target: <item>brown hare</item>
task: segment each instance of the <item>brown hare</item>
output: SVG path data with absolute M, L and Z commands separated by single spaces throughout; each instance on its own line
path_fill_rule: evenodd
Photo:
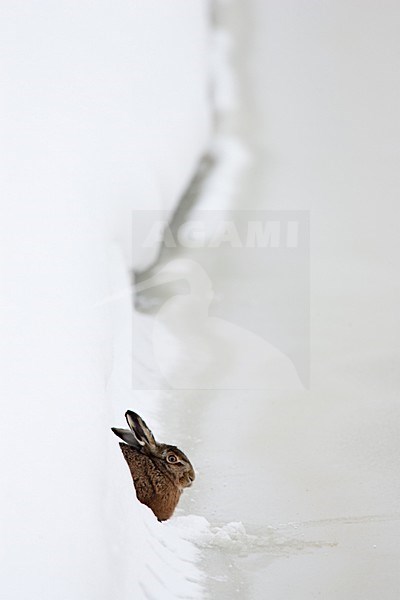
M 126 419 L 130 429 L 111 428 L 113 432 L 125 442 L 119 444 L 132 476 L 138 500 L 149 507 L 153 512 L 159 521 L 165 521 L 171 517 L 177 505 L 183 489 L 191 486 L 195 478 L 194 470 L 187 456 L 175 446 L 159 443 L 155 439 L 152 433 L 140 416 L 129 409 L 125 414 Z

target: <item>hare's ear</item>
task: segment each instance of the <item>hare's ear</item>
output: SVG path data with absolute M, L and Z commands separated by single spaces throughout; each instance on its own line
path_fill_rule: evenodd
M 131 430 L 119 428 L 111 428 L 114 434 L 118 436 L 120 438 L 127 444 L 135 448 L 139 449 L 140 445 Z
M 145 422 L 141 418 L 141 417 L 132 411 L 128 410 L 125 414 L 126 419 L 129 426 L 132 432 L 138 443 L 142 446 L 148 445 L 154 449 L 157 445 L 154 437 L 151 431 L 147 426 Z

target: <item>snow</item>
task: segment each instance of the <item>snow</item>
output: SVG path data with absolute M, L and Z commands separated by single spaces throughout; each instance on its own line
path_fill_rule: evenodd
M 175 261 L 195 261 L 205 270 L 215 295 L 204 320 L 222 318 L 236 326 L 251 323 L 258 334 L 275 333 L 271 323 L 285 333 L 280 339 L 295 343 L 290 318 L 297 313 L 298 297 L 289 285 L 287 273 L 260 259 L 250 263 L 243 248 L 235 254 L 206 248 L 167 249 L 159 264 L 144 278 L 165 276 L 167 271 L 187 280 L 141 292 L 140 306 L 166 325 L 165 312 L 187 307 L 180 323 L 168 317 L 170 336 L 184 342 L 184 351 L 168 364 L 169 381 L 174 385 L 191 376 L 190 388 L 172 390 L 162 412 L 166 428 L 187 438 L 187 450 L 199 474 L 190 496 L 182 498 L 182 507 L 192 514 L 178 520 L 180 530 L 201 548 L 209 595 L 214 598 L 286 599 L 307 600 L 314 597 L 335 600 L 354 598 L 397 600 L 399 587 L 399 414 L 398 324 L 400 248 L 397 229 L 399 85 L 393 74 L 399 49 L 399 11 L 395 2 L 389 2 L 384 12 L 371 2 L 360 8 L 359 3 L 305 3 L 256 0 L 246 3 L 229 3 L 225 17 L 243 43 L 236 64 L 241 74 L 242 108 L 226 129 L 240 132 L 252 151 L 252 161 L 232 206 L 242 210 L 311 211 L 311 292 L 309 302 L 311 382 L 301 391 L 271 390 L 269 377 L 260 373 L 243 390 L 214 385 L 223 364 L 222 376 L 237 377 L 237 362 L 230 364 L 229 344 L 220 346 L 212 361 L 194 364 L 198 372 L 189 372 L 188 352 L 193 335 L 198 342 L 199 321 L 184 317 L 208 296 L 193 294 L 191 271 Z M 243 365 L 250 347 L 243 346 Z M 289 357 L 290 346 L 280 346 Z M 202 214 L 194 209 L 189 218 Z
M 16 202 L 41 204 L 47 198 L 53 198 L 56 211 L 60 202 L 77 203 L 78 218 L 83 203 L 87 203 L 108 237 L 118 241 L 123 247 L 128 265 L 141 269 L 155 257 L 139 253 L 140 240 L 132 240 L 132 219 L 135 210 L 160 210 L 173 211 L 208 144 L 210 133 L 210 104 L 208 96 L 208 77 L 210 68 L 208 6 L 205 0 L 178 0 L 168 5 L 157 0 L 110 3 L 105 1 L 94 4 L 87 0 L 78 3 L 42 1 L 33 5 L 26 3 L 3 2 L 0 9 L 2 23 L 1 50 L 3 56 L 1 78 L 4 89 L 4 116 L 1 135 L 4 153 L 2 159 L 7 177 L 7 197 L 13 194 Z
M 239 209 L 306 210 L 311 212 L 310 388 L 295 392 L 269 390 L 267 380 L 252 381 L 247 390 L 203 390 L 204 373 L 196 391 L 175 393 L 176 412 L 189 403 L 196 424 L 193 434 L 202 441 L 193 447 L 193 461 L 200 473 L 190 508 L 221 528 L 240 520 L 248 535 L 255 535 L 262 544 L 245 555 L 206 549 L 208 572 L 219 578 L 210 583 L 211 597 L 287 600 L 374 598 L 397 599 L 399 587 L 399 429 L 398 308 L 400 297 L 399 281 L 398 190 L 399 80 L 393 76 L 399 47 L 399 11 L 396 2 L 389 2 L 383 11 L 372 2 L 331 3 L 257 1 L 229 4 L 225 17 L 243 43 L 236 64 L 241 74 L 242 108 L 234 125 L 253 151 L 253 159 L 234 207 Z M 207 257 L 207 272 L 217 294 L 212 311 L 238 324 L 243 315 L 253 314 L 260 331 L 274 306 L 269 299 L 271 288 L 289 317 L 297 308 L 287 292 L 285 276 L 270 269 L 250 270 L 248 261 L 220 254 Z M 282 311 L 278 324 L 290 331 L 289 320 Z M 185 251 L 185 259 L 199 256 Z
M 0 443 L 2 485 L 1 514 L 1 596 L 13 600 L 143 598 L 200 597 L 202 587 L 196 548 L 172 529 L 155 522 L 153 515 L 136 501 L 129 475 L 110 427 L 121 425 L 125 409 L 134 407 L 157 429 L 157 396 L 153 393 L 132 395 L 132 304 L 130 295 L 111 305 L 101 301 L 128 284 L 130 268 L 143 268 L 153 261 L 156 253 L 141 248 L 140 239 L 132 241 L 132 220 L 137 210 L 162 210 L 171 215 L 208 145 L 210 133 L 208 4 L 202 0 L 165 2 L 52 2 L 46 1 L 1 3 L 1 76 L 4 106 L 1 128 L 2 187 L 1 344 L 2 369 L 1 394 L 3 398 Z
M 370 4 L 361 16 L 357 3 L 308 5 L 299 10 L 297 2 L 221 2 L 223 14 L 241 41 L 241 52 L 250 62 L 235 59 L 242 79 L 242 104 L 235 97 L 235 84 L 221 66 L 232 51 L 232 36 L 217 31 L 214 41 L 214 75 L 222 86 L 214 91 L 221 132 L 210 147 L 216 162 L 202 188 L 197 208 L 206 212 L 211 224 L 226 208 L 312 211 L 311 386 L 297 390 L 271 389 L 269 373 L 251 370 L 254 356 L 244 357 L 241 372 L 236 358 L 252 344 L 243 332 L 250 314 L 260 337 L 273 309 L 283 309 L 278 324 L 292 334 L 283 312 L 293 306 L 284 275 L 260 263 L 252 272 L 244 260 L 207 249 L 164 252 L 156 267 L 138 279 L 137 311 L 132 311 L 131 267 L 141 271 L 152 263 L 159 248 L 142 249 L 142 238 L 130 244 L 132 212 L 138 208 L 173 211 L 209 141 L 209 106 L 207 86 L 209 32 L 207 5 L 201 1 L 165 3 L 150 1 L 112 4 L 83 2 L 2 3 L 4 81 L 9 91 L 2 133 L 6 171 L 0 228 L 5 251 L 2 257 L 2 419 L 0 445 L 2 483 L 0 547 L 3 597 L 12 600 L 78 600 L 120 598 L 263 598 L 307 600 L 317 595 L 330 600 L 398 598 L 398 337 L 393 326 L 399 300 L 397 222 L 392 216 L 399 186 L 396 147 L 398 88 L 392 76 L 393 56 L 398 49 L 398 12 L 392 2 L 387 13 Z M 172 521 L 161 524 L 135 498 L 131 479 L 110 426 L 123 426 L 123 415 L 128 406 L 140 413 L 161 441 L 178 444 L 190 457 L 198 474 L 194 487 L 185 491 Z M 203 347 L 217 350 L 213 364 L 200 364 L 199 325 L 203 332 L 211 322 L 220 328 L 217 346 L 211 326 Z M 170 280 L 163 286 L 148 287 L 153 276 Z M 198 297 L 187 284 L 207 283 Z M 239 329 L 234 352 L 224 354 Z M 232 390 L 225 387 L 236 377 L 243 379 Z M 172 279 L 186 279 L 185 293 Z M 237 108 L 225 121 L 220 111 Z M 283 347 L 287 368 L 295 365 Z

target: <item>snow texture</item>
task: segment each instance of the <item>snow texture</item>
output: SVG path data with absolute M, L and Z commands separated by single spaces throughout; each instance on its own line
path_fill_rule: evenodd
M 139 252 L 140 240 L 131 241 L 133 211 L 152 208 L 172 212 L 208 145 L 210 133 L 208 3 L 202 0 L 95 2 L 7 2 L 1 4 L 1 79 L 4 90 L 4 116 L 1 126 L 3 176 L 1 233 L 3 246 L 1 282 L 2 428 L 0 439 L 2 484 L 1 517 L 1 596 L 10 600 L 67 600 L 200 597 L 203 586 L 196 562 L 198 550 L 173 528 L 157 523 L 150 511 L 135 500 L 133 486 L 110 427 L 121 425 L 125 409 L 135 406 L 157 431 L 157 397 L 152 391 L 133 398 L 131 387 L 131 353 L 132 303 L 129 295 L 111 305 L 100 302 L 116 289 L 129 285 L 129 269 L 145 267 L 154 260 L 154 254 Z

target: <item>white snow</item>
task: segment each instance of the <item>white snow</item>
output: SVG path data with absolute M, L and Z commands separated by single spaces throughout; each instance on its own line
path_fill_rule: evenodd
M 233 39 L 219 30 L 211 42 L 205 1 L 75 2 L 42 0 L 36 3 L 3 1 L 1 47 L 4 58 L 1 80 L 7 89 L 1 139 L 5 174 L 2 193 L 1 350 L 2 362 L 0 456 L 2 481 L 0 551 L 2 597 L 12 600 L 79 600 L 204 598 L 275 598 L 345 600 L 352 598 L 398 600 L 398 337 L 394 326 L 399 302 L 397 221 L 393 217 L 399 181 L 397 142 L 399 89 L 392 72 L 397 51 L 399 13 L 393 1 L 382 11 L 370 2 L 362 11 L 357 3 L 307 3 L 254 0 L 248 3 L 220 2 L 240 36 L 244 104 L 237 103 L 234 80 L 222 70 Z M 148 276 L 183 278 L 190 284 L 206 283 L 200 296 L 179 288 L 171 305 L 163 288 L 142 293 L 137 303 L 150 314 L 132 311 L 130 268 L 143 269 L 153 262 L 157 247 L 143 249 L 142 239 L 131 240 L 131 218 L 135 208 L 173 211 L 209 141 L 209 44 L 214 47 L 214 98 L 219 112 L 241 106 L 239 117 L 220 118 L 220 134 L 210 147 L 217 163 L 201 190 L 200 209 L 310 209 L 312 213 L 311 388 L 293 392 L 270 390 L 270 374 L 252 370 L 254 354 L 242 358 L 251 336 L 236 338 L 235 361 L 227 351 L 245 313 L 264 323 L 269 291 L 277 290 L 277 303 L 285 304 L 286 287 L 280 272 L 257 277 L 242 260 L 227 261 L 204 250 L 206 271 L 193 277 L 191 250 L 165 256 Z M 183 494 L 177 513 L 168 523 L 158 524 L 150 510 L 136 501 L 131 478 L 110 426 L 123 426 L 123 414 L 129 406 L 141 414 L 161 441 L 176 443 L 188 452 L 198 474 L 195 486 Z M 213 320 L 202 349 L 215 351 L 215 361 L 201 364 L 199 334 Z M 227 311 L 230 318 L 208 313 L 211 284 L 218 284 L 214 309 Z M 249 385 L 226 390 L 228 382 L 247 375 Z M 238 130 L 253 149 L 252 163 L 238 136 Z M 238 189 L 245 166 L 249 166 L 241 194 Z M 212 337 L 219 326 L 219 345 Z
M 388 2 L 383 10 L 374 2 L 312 2 L 256 0 L 244 3 L 229 3 L 227 18 L 243 42 L 237 64 L 241 71 L 245 101 L 236 124 L 253 150 L 253 159 L 233 206 L 239 210 L 311 211 L 310 388 L 294 392 L 270 390 L 268 372 L 250 380 L 247 389 L 222 389 L 214 385 L 223 364 L 222 376 L 237 377 L 237 362 L 230 364 L 229 344 L 218 346 L 217 358 L 193 365 L 187 350 L 198 350 L 199 321 L 187 317 L 190 301 L 194 315 L 207 294 L 199 297 L 187 283 L 154 290 L 150 298 L 155 319 L 171 323 L 168 333 L 184 343 L 185 352 L 167 367 L 173 385 L 191 376 L 190 389 L 174 389 L 162 411 L 167 427 L 184 435 L 189 429 L 188 447 L 199 474 L 190 496 L 182 498 L 182 506 L 195 515 L 179 523 L 180 530 L 201 548 L 211 598 L 250 598 L 347 600 L 351 598 L 397 600 L 399 587 L 399 371 L 398 323 L 400 253 L 398 229 L 399 151 L 398 143 L 400 88 L 396 73 L 399 42 L 400 13 L 396 2 Z M 290 343 L 297 342 L 289 323 L 297 302 L 284 272 L 246 260 L 245 252 L 229 253 L 207 249 L 166 250 L 163 264 L 152 271 L 165 276 L 171 260 L 197 261 L 204 268 L 216 294 L 206 318 L 224 318 L 237 326 L 251 315 L 259 331 L 277 307 L 275 325 L 289 333 Z M 177 309 L 187 306 L 180 322 L 170 316 L 175 303 Z M 242 346 L 245 366 L 249 346 Z M 184 269 L 172 264 L 177 276 Z M 189 347 L 192 334 L 197 342 Z
M 222 526 L 240 520 L 248 533 L 270 543 L 245 556 L 233 556 L 207 548 L 208 572 L 217 577 L 211 587 L 213 598 L 285 599 L 347 600 L 351 598 L 397 600 L 399 587 L 399 399 L 399 237 L 398 232 L 399 148 L 398 144 L 400 89 L 397 73 L 400 15 L 397 2 L 386 2 L 384 11 L 377 3 L 252 0 L 246 3 L 232 2 L 226 17 L 243 42 L 237 64 L 241 72 L 245 100 L 237 126 L 253 149 L 253 160 L 235 207 L 245 209 L 311 211 L 310 388 L 299 392 L 278 392 L 267 389 L 269 381 L 252 381 L 246 390 L 203 390 L 204 371 L 196 391 L 175 392 L 177 412 L 189 402 L 196 426 L 193 432 L 202 442 L 194 446 L 193 459 L 201 475 L 193 492 L 192 512 Z M 207 274 L 220 294 L 212 309 L 238 323 L 242 315 L 254 314 L 259 329 L 269 316 L 271 289 L 284 309 L 296 310 L 287 293 L 285 277 L 268 269 L 250 271 L 248 261 L 206 251 Z M 290 330 L 289 319 L 280 318 L 279 325 Z M 205 539 L 213 542 L 205 525 Z
M 43 1 L 33 3 L 5 1 L 0 7 L 3 104 L 1 127 L 1 159 L 4 170 L 1 193 L 2 219 L 1 311 L 2 403 L 0 446 L 2 487 L 1 510 L 1 596 L 10 600 L 77 600 L 150 597 L 155 598 L 200 597 L 202 583 L 196 562 L 198 551 L 175 531 L 156 522 L 151 512 L 136 501 L 130 476 L 110 427 L 121 425 L 126 408 L 135 408 L 158 430 L 155 393 L 132 395 L 132 297 L 108 305 L 101 301 L 129 283 L 129 269 L 144 267 L 153 261 L 156 253 L 141 249 L 140 240 L 131 240 L 134 210 L 174 210 L 210 140 L 209 71 L 209 5 L 203 0 L 95 2 Z
M 7 176 L 7 186 L 3 192 L 20 204 L 25 202 L 39 204 L 52 197 L 55 212 L 60 202 L 79 204 L 77 218 L 85 203 L 107 235 L 121 244 L 130 266 L 141 269 L 155 258 L 147 253 L 142 256 L 140 240 L 132 240 L 132 218 L 135 210 L 173 210 L 195 169 L 199 158 L 207 148 L 210 132 L 209 72 L 210 68 L 208 3 L 204 0 L 164 2 L 149 0 L 145 2 L 122 0 L 115 5 L 106 1 L 96 3 L 41 0 L 37 3 L 5 1 L 0 6 L 2 29 L 0 45 L 2 55 L 1 80 L 3 89 L 2 160 Z

